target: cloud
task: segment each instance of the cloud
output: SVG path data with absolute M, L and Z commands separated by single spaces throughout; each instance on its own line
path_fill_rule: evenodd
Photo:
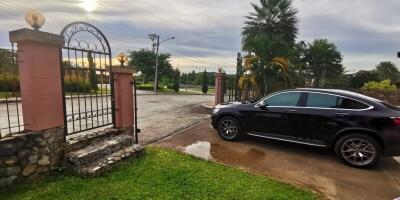
M 137 0 L 98 0 L 97 9 L 89 14 L 79 6 L 82 0 L 43 0 L 39 1 L 21 0 L 16 1 L 6 0 L 0 7 L 0 46 L 8 43 L 8 31 L 26 26 L 23 20 L 25 10 L 38 9 L 42 11 L 47 20 L 43 30 L 48 32 L 59 33 L 63 26 L 70 22 L 77 21 L 88 21 L 99 27 L 109 38 L 114 53 L 130 49 L 151 48 L 151 42 L 147 39 L 130 36 L 145 36 L 149 33 L 158 33 L 164 38 L 175 36 L 176 40 L 165 42 L 159 51 L 171 53 L 173 57 L 173 63 L 186 71 L 207 67 L 216 71 L 218 65 L 222 65 L 229 72 L 233 73 L 236 60 L 236 53 L 240 50 L 241 32 L 245 16 L 252 11 L 251 2 L 257 2 L 257 0 L 246 1 L 242 0 Z M 316 38 L 326 38 L 336 44 L 343 54 L 345 66 L 351 71 L 359 69 L 371 69 L 379 62 L 385 60 L 396 62 L 396 53 L 400 48 L 400 25 L 398 21 L 400 5 L 399 0 L 385 0 L 384 2 L 375 0 L 294 0 L 293 3 L 299 12 L 298 16 L 300 21 L 299 26 L 300 33 L 298 39 L 310 42 Z

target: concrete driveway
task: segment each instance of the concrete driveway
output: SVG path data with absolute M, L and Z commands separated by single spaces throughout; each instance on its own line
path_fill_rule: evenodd
M 142 131 L 139 135 L 139 143 L 144 144 L 149 143 L 160 139 L 180 129 L 182 129 L 192 124 L 203 120 L 209 117 L 209 112 L 200 105 L 211 100 L 215 97 L 214 96 L 206 95 L 137 95 L 138 103 L 138 127 Z
M 262 175 L 311 188 L 322 193 L 329 199 L 373 200 L 384 199 L 393 199 L 400 196 L 400 165 L 394 158 L 383 158 L 380 164 L 371 169 L 365 170 L 352 168 L 345 165 L 335 158 L 331 150 L 263 139 L 248 137 L 238 142 L 231 142 L 223 141 L 209 125 L 210 121 L 206 120 L 200 124 L 180 132 L 157 143 L 155 145 L 168 148 L 175 149 L 200 157 L 243 169 Z

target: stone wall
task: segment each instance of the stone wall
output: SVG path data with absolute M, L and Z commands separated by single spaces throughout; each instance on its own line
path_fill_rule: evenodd
M 33 132 L 29 132 L 6 138 L 0 139 L 0 187 L 4 187 L 13 183 L 31 181 L 39 177 L 40 175 L 50 171 L 50 170 L 61 166 L 64 152 L 64 127 L 50 129 L 43 131 Z

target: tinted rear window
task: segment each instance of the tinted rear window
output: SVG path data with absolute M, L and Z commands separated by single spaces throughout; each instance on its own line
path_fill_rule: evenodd
M 306 106 L 308 107 L 323 108 L 329 108 L 350 109 L 365 109 L 369 107 L 369 106 L 361 102 L 347 98 L 333 95 L 317 93 L 309 93 Z
M 348 109 L 365 109 L 369 107 L 369 106 L 365 104 L 351 99 L 339 97 L 338 104 L 337 108 Z
M 323 94 L 317 93 L 309 93 L 306 106 L 308 107 L 325 108 L 336 108 L 337 102 L 337 98 L 336 96 Z

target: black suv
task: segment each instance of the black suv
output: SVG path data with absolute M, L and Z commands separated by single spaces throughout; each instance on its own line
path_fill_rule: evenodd
M 332 147 L 337 155 L 348 164 L 355 167 L 369 167 L 376 163 L 381 155 L 392 156 L 400 155 L 400 109 L 385 102 L 360 94 L 342 90 L 308 89 L 295 89 L 276 92 L 254 103 L 231 103 L 218 105 L 213 109 L 212 120 L 212 125 L 223 139 L 230 141 L 236 141 L 244 135 L 248 135 L 321 147 Z

